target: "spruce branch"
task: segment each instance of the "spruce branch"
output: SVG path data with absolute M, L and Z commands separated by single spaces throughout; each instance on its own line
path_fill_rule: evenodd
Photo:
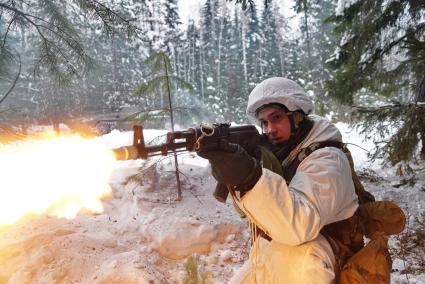
M 185 82 L 176 76 L 169 75 L 173 73 L 171 63 L 169 58 L 166 53 L 162 52 L 155 52 L 145 60 L 145 64 L 146 63 L 152 66 L 153 73 L 157 73 L 160 72 L 160 75 L 157 75 L 153 78 L 145 83 L 139 85 L 134 94 L 140 96 L 146 96 L 151 94 L 155 94 L 156 91 L 160 91 L 168 95 L 168 112 L 170 116 L 171 128 L 174 132 L 174 120 L 172 102 L 171 94 L 176 84 L 184 84 Z M 182 197 L 178 163 L 177 154 L 174 150 L 174 155 L 175 169 L 177 185 L 177 200 L 180 201 Z M 186 87 L 190 85 L 186 83 Z
M 120 30 L 124 29 L 129 37 L 133 36 L 137 32 L 142 32 L 142 30 L 132 23 L 136 20 L 134 19 L 129 19 L 110 8 L 106 5 L 96 0 L 73 0 L 82 10 L 91 12 L 93 17 L 102 22 L 102 29 L 108 34 L 112 34 L 116 33 Z
M 3 50 L 5 47 L 9 33 L 10 30 L 12 26 L 16 21 L 17 18 L 15 14 L 9 22 L 7 26 L 6 32 L 5 33 L 3 37 L 2 44 L 1 42 L 0 50 Z
M 58 80 L 59 84 L 64 84 L 68 83 L 71 77 L 80 75 L 80 68 L 83 67 L 83 72 L 89 70 L 93 64 L 91 59 L 86 53 L 83 47 L 80 43 L 81 39 L 71 26 L 70 22 L 60 14 L 58 7 L 50 0 L 43 0 L 41 3 L 43 7 L 43 14 L 47 15 L 47 20 L 40 17 L 20 10 L 15 7 L 0 3 L 0 8 L 4 8 L 12 13 L 15 20 L 19 19 L 33 27 L 39 36 L 41 43 L 39 49 L 39 58 L 35 60 L 34 75 L 43 68 L 47 68 L 48 72 L 54 76 Z
M 193 89 L 193 86 L 189 83 L 182 79 L 177 76 L 171 75 L 172 76 L 163 75 L 159 75 L 161 76 L 156 76 L 156 77 L 147 82 L 142 84 L 135 90 L 134 95 L 139 96 L 146 96 L 152 94 L 156 89 L 160 90 L 164 92 L 167 92 L 167 79 L 168 79 L 175 84 L 171 84 L 170 89 L 174 89 L 173 85 L 176 84 L 180 86 L 181 88 L 191 90 Z
M 21 73 L 21 69 L 22 65 L 20 56 L 18 53 L 19 65 L 19 69 L 17 74 L 12 84 L 9 89 L 5 94 L 0 100 L 0 104 L 5 100 L 12 91 L 14 88 L 19 78 Z
M 355 118 L 362 122 L 360 123 L 361 133 L 371 140 L 372 133 L 371 129 L 375 129 L 378 136 L 382 139 L 386 139 L 380 143 L 374 142 L 378 145 L 375 152 L 371 156 L 372 160 L 379 158 L 383 158 L 387 157 L 390 163 L 394 165 L 400 162 L 409 162 L 418 158 L 418 148 L 422 139 L 422 134 L 425 127 L 425 104 L 411 103 L 403 104 L 399 103 L 396 103 L 383 106 L 370 108 L 364 107 L 356 107 Z
M 10 63 L 14 60 L 14 56 L 11 50 L 6 46 L 4 48 L 0 49 L 0 75 L 9 75 L 9 69 Z
M 246 10 L 249 7 L 250 10 L 253 10 L 255 6 L 255 4 L 254 0 L 236 0 L 236 4 L 240 3 L 241 5 L 242 3 L 242 10 Z M 269 1 L 272 1 L 270 0 L 265 0 L 265 5 L 267 6 Z M 227 0 L 230 2 L 232 2 L 232 0 Z
M 73 16 L 79 15 L 83 12 L 89 13 L 96 22 L 101 24 L 102 30 L 107 34 L 113 34 L 125 31 L 129 37 L 141 31 L 134 23 L 135 19 L 128 19 L 123 15 L 97 0 L 74 0 L 62 3 L 56 0 L 39 0 L 30 2 L 25 1 L 26 5 L 17 5 L 14 0 L 0 2 L 0 8 L 1 20 L 5 27 L 0 36 L 0 61 L 6 62 L 7 42 L 10 37 L 11 31 L 17 26 L 27 30 L 34 30 L 37 38 L 40 42 L 38 52 L 34 60 L 34 74 L 36 75 L 41 71 L 46 71 L 54 77 L 61 86 L 70 82 L 72 78 L 78 77 L 92 69 L 94 65 L 94 61 L 88 54 L 83 44 L 78 31 L 74 26 L 74 22 L 66 11 L 70 11 Z M 3 64 L 0 68 L 0 74 L 7 74 L 7 68 Z M 58 4 L 65 5 L 65 13 L 63 8 Z

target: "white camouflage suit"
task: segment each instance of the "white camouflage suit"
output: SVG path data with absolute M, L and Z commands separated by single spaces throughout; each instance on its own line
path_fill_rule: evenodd
M 342 150 L 332 147 L 326 147 L 316 150 L 301 162 L 288 187 L 283 177 L 267 169 L 263 168 L 262 176 L 251 190 L 246 193 L 240 201 L 240 206 L 250 219 L 254 223 L 272 238 L 270 242 L 261 237 L 257 238 L 251 250 L 249 260 L 231 280 L 230 283 L 283 283 L 287 284 L 298 283 L 302 284 L 315 283 L 320 284 L 335 283 L 335 257 L 327 240 L 320 234 L 320 230 L 328 224 L 349 218 L 353 215 L 358 206 L 357 198 L 352 180 L 350 164 Z M 300 86 L 294 82 L 283 78 L 272 78 L 264 81 L 251 92 L 247 112 L 249 117 L 253 119 L 252 113 L 260 106 L 272 102 L 282 103 L 291 111 L 298 109 L 306 110 L 306 105 L 308 98 Z M 317 116 L 309 115 L 314 122 L 314 126 L 307 136 L 292 152 L 292 154 L 314 142 L 327 141 L 342 141 L 341 134 L 335 126 L 325 119 Z

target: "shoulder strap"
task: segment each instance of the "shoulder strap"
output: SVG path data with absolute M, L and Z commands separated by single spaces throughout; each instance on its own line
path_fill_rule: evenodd
M 374 196 L 370 193 L 364 189 L 364 187 L 359 178 L 354 168 L 354 162 L 351 153 L 347 147 L 345 143 L 342 149 L 344 152 L 349 162 L 351 169 L 352 174 L 352 178 L 357 196 L 358 196 L 359 204 L 364 204 L 370 202 L 374 202 L 375 200 Z
M 355 170 L 352 156 L 346 144 L 338 141 L 325 141 L 313 143 L 307 147 L 300 150 L 293 162 L 289 165 L 287 169 L 284 169 L 284 176 L 288 184 L 295 174 L 297 169 L 301 162 L 313 152 L 318 149 L 329 147 L 333 147 L 338 148 L 342 150 L 346 156 L 349 162 L 351 170 L 352 178 L 354 184 L 355 190 L 359 200 L 359 204 L 363 204 L 375 201 L 375 199 L 372 194 L 365 190 Z
M 321 142 L 317 142 L 313 143 L 306 147 L 300 150 L 296 156 L 296 157 L 284 170 L 284 176 L 288 184 L 292 179 L 295 174 L 297 169 L 301 162 L 317 149 L 319 149 L 327 147 L 333 147 L 341 149 L 345 146 L 345 144 L 341 142 L 337 141 L 323 141 Z
M 320 142 L 313 143 L 307 147 L 300 150 L 296 155 L 295 159 L 287 166 L 283 167 L 274 153 L 267 148 L 259 145 L 261 152 L 262 161 L 262 166 L 284 177 L 288 185 L 295 174 L 296 171 L 301 162 L 313 152 L 318 149 L 326 147 L 334 147 L 342 149 L 346 145 L 341 142 L 337 141 L 324 141 Z M 352 164 L 350 161 L 350 165 Z
M 301 162 L 317 149 L 328 147 L 334 147 L 342 150 L 345 154 L 349 162 L 352 173 L 352 178 L 359 201 L 359 204 L 364 204 L 375 200 L 372 194 L 366 191 L 360 181 L 360 180 L 355 171 L 352 156 L 345 143 L 337 141 L 325 141 L 314 143 L 305 148 L 301 149 L 296 156 L 296 157 L 289 166 L 283 168 L 281 164 L 275 155 L 271 151 L 264 147 L 261 147 L 262 159 L 263 167 L 268 169 L 284 177 L 288 185 L 295 174 L 297 169 Z M 349 221 L 345 220 L 335 223 L 327 225 L 326 228 L 330 231 L 326 233 L 324 228 L 323 233 L 329 236 L 336 235 L 330 232 L 333 230 L 342 226 L 351 226 L 354 221 L 349 218 Z M 359 247 L 363 246 L 362 242 L 354 243 L 354 245 L 359 244 Z M 270 239 L 263 231 L 263 237 Z M 344 231 L 351 232 L 350 230 L 346 230 Z M 361 233 L 359 236 L 363 236 Z M 347 239 L 345 237 L 341 239 Z

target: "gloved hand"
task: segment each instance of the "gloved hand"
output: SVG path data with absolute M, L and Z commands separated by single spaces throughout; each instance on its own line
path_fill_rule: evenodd
M 196 153 L 201 157 L 208 159 L 211 165 L 213 175 L 218 182 L 222 184 L 227 184 L 236 186 L 235 190 L 241 191 L 241 193 L 250 190 L 256 183 L 261 176 L 262 172 L 261 166 L 259 162 L 248 154 L 240 145 L 231 143 L 224 139 L 222 139 L 219 144 L 219 148 L 212 150 L 207 150 L 203 151 L 202 149 Z
M 262 153 L 259 147 L 260 146 L 262 146 L 268 149 L 271 145 L 266 135 L 265 134 L 261 134 L 258 142 L 257 139 L 253 144 L 252 141 L 245 141 L 241 143 L 240 144 L 245 151 L 251 156 L 258 160 L 259 162 L 262 158 Z
M 229 193 L 229 191 L 226 185 L 222 184 L 217 182 L 215 190 L 213 193 L 213 195 L 216 199 L 216 200 L 220 202 L 225 203 Z

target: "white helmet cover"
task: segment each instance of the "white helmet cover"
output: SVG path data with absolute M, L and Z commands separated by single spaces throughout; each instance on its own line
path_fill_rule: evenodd
M 295 82 L 289 79 L 281 77 L 274 77 L 265 80 L 256 86 L 249 95 L 248 103 L 246 112 L 249 119 L 252 123 L 258 123 L 256 116 L 256 110 L 267 104 L 276 103 L 284 105 L 289 111 L 301 110 L 307 115 L 311 113 L 314 107 L 312 100 L 307 95 L 302 87 Z

